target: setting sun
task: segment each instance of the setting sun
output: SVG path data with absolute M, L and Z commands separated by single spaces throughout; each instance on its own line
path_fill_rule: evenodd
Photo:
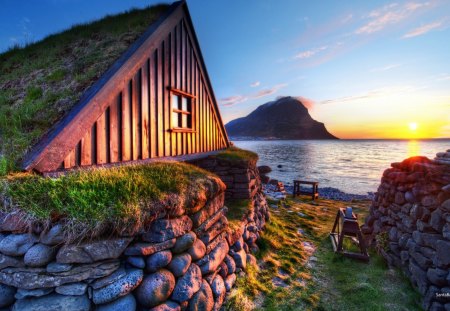
M 417 130 L 418 126 L 418 124 L 414 122 L 410 123 L 409 124 L 409 128 L 412 132 L 413 131 Z

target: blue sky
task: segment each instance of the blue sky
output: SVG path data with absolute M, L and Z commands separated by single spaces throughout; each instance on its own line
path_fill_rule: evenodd
M 250 0 L 246 1 L 228 0 L 188 0 L 188 4 L 224 121 L 246 115 L 259 105 L 283 95 L 298 96 L 309 108 L 312 116 L 325 124 L 332 133 L 342 138 L 413 137 L 450 137 L 450 1 L 441 0 L 405 1 L 340 1 Z M 81 23 L 134 7 L 143 7 L 160 1 L 80 0 L 59 0 L 21 1 L 3 0 L 0 15 L 0 51 L 14 44 L 38 40 L 47 35 L 67 28 L 76 23 Z M 417 130 L 410 125 L 417 124 Z

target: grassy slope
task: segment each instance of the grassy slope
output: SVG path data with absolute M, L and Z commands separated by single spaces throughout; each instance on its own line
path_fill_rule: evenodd
M 0 175 L 4 175 L 9 171 L 16 169 L 16 164 L 40 137 L 75 105 L 82 95 L 125 51 L 167 8 L 167 5 L 160 5 L 141 10 L 134 10 L 121 14 L 107 17 L 101 20 L 88 24 L 76 26 L 68 30 L 22 48 L 14 48 L 7 52 L 0 55 L 0 156 Z
M 219 159 L 223 159 L 231 162 L 246 161 L 257 161 L 258 159 L 258 155 L 254 152 L 242 149 L 232 146 L 223 151 L 220 152 L 215 156 Z
M 380 257 L 372 251 L 371 260 L 368 264 L 336 255 L 332 250 L 329 234 L 338 208 L 347 206 L 349 203 L 327 200 L 319 200 L 318 203 L 292 199 L 288 201 L 287 208 L 281 206 L 277 209 L 271 209 L 271 219 L 264 232 L 260 244 L 260 251 L 257 255 L 260 269 L 250 268 L 247 277 L 238 278 L 238 286 L 232 291 L 227 306 L 229 310 L 395 310 L 420 310 L 418 305 L 420 297 L 398 270 L 389 270 Z M 360 216 L 361 222 L 368 210 L 369 202 L 351 203 Z M 309 242 L 317 248 L 313 255 L 307 244 L 302 242 Z M 303 234 L 298 233 L 299 228 L 303 230 Z M 284 286 L 275 286 L 274 282 Z
M 57 222 L 65 223 L 72 236 L 80 234 L 94 236 L 106 232 L 110 234 L 133 233 L 141 229 L 159 213 L 166 212 L 169 207 L 187 206 L 204 199 L 208 194 L 218 190 L 218 178 L 208 172 L 188 164 L 171 162 L 165 162 L 148 165 L 130 166 L 105 169 L 95 169 L 73 173 L 55 179 L 45 178 L 32 174 L 17 174 L 1 179 L 0 189 L 2 196 L 9 197 L 12 203 L 9 207 L 4 207 L 2 211 L 9 212 L 20 211 L 28 221 L 29 226 L 36 222 L 46 225 Z

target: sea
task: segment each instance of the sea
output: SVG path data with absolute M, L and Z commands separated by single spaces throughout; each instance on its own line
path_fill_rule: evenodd
M 437 153 L 450 149 L 450 139 L 437 139 L 433 140 L 284 140 L 232 141 L 237 147 L 253 151 L 259 155 L 258 165 L 269 165 L 273 171 L 267 175 L 290 186 L 295 179 L 319 182 L 319 187 L 332 187 L 350 194 L 366 195 L 376 192 L 383 172 L 393 162 L 400 162 L 409 157 L 420 155 L 433 159 Z

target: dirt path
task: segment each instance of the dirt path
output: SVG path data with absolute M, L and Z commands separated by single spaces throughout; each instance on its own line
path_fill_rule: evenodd
M 238 285 L 231 294 L 226 307 L 227 310 L 420 310 L 418 306 L 419 297 L 406 280 L 398 271 L 388 269 L 381 258 L 372 252 L 370 264 L 359 262 L 333 254 L 329 234 L 338 208 L 347 206 L 349 203 L 329 200 L 320 200 L 315 202 L 290 199 L 285 202 L 271 202 L 271 219 L 264 232 L 260 243 L 260 251 L 257 255 L 259 267 L 249 267 L 247 275 L 239 278 Z M 362 220 L 368 210 L 369 202 L 356 202 L 351 204 L 355 211 L 359 213 Z

